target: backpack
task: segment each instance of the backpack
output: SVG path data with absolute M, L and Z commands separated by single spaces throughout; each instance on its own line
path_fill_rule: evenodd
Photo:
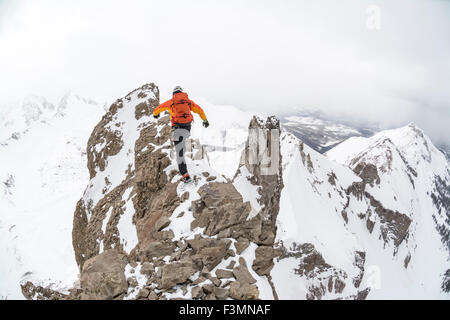
M 186 93 L 180 92 L 182 93 L 177 93 L 173 96 L 171 108 L 172 110 L 172 123 L 179 123 L 184 124 L 189 123 L 193 121 L 193 117 L 191 111 L 191 103 Z

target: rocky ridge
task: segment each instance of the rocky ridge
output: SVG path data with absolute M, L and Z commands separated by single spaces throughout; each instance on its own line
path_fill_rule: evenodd
M 67 294 L 53 293 L 28 283 L 22 286 L 26 298 L 47 299 L 170 299 L 179 291 L 188 298 L 217 299 L 233 298 L 238 299 L 258 299 L 260 295 L 255 275 L 270 276 L 272 260 L 276 254 L 273 247 L 276 231 L 275 222 L 279 207 L 278 202 L 282 186 L 281 169 L 271 176 L 263 176 L 256 172 L 259 165 L 252 166 L 244 161 L 243 166 L 254 172 L 252 180 L 242 177 L 238 171 L 235 179 L 242 179 L 258 188 L 261 195 L 260 203 L 265 208 L 249 219 L 251 206 L 249 201 L 245 201 L 231 180 L 221 177 L 209 167 L 207 157 L 198 142 L 190 141 L 187 155 L 201 167 L 199 174 L 195 174 L 193 185 L 188 187 L 180 184 L 170 149 L 170 129 L 168 116 L 155 120 L 150 116 L 153 108 L 159 104 L 159 93 L 156 85 L 148 84 L 132 92 L 112 105 L 92 133 L 87 145 L 88 165 L 91 180 L 74 213 L 73 244 L 77 262 L 80 268 L 80 286 Z M 250 129 L 265 128 L 280 130 L 278 121 L 273 118 L 262 120 L 255 117 L 250 124 Z M 186 221 L 187 231 L 171 230 L 171 224 L 178 219 Z M 253 251 L 256 256 L 254 263 L 242 256 L 245 251 Z M 136 238 L 133 243 L 124 230 L 130 232 L 129 228 L 135 228 Z M 127 214 L 129 225 L 124 229 L 121 225 Z M 122 168 L 121 181 L 116 177 L 118 167 Z M 129 143 L 131 135 L 136 138 L 134 145 Z M 279 141 L 272 141 L 275 147 L 279 149 Z M 97 185 L 101 180 L 103 188 L 99 189 Z M 247 142 L 246 152 L 251 148 Z M 125 158 L 127 166 L 122 165 Z M 120 164 L 117 159 L 122 156 Z
M 91 134 L 87 148 L 89 183 L 75 210 L 73 224 L 73 245 L 80 272 L 80 283 L 66 292 L 60 292 L 28 282 L 22 284 L 22 293 L 29 299 L 278 299 L 293 291 L 296 298 L 317 299 L 366 299 L 371 292 L 369 265 L 372 253 L 380 248 L 392 259 L 400 261 L 402 270 L 408 270 L 418 262 L 415 256 L 418 244 L 415 234 L 421 220 L 410 201 L 396 201 L 408 198 L 400 190 L 414 191 L 422 185 L 421 160 L 432 162 L 432 147 L 426 140 L 414 156 L 404 150 L 400 142 L 387 139 L 378 140 L 367 150 L 349 158 L 345 166 L 330 161 L 290 134 L 282 131 L 278 119 L 253 117 L 249 124 L 249 133 L 238 168 L 231 180 L 211 168 L 207 152 L 198 140 L 188 139 L 187 161 L 194 181 L 188 186 L 180 182 L 171 145 L 169 119 L 167 115 L 156 120 L 151 117 L 152 110 L 159 104 L 159 90 L 154 84 L 146 84 L 113 103 Z M 430 196 L 439 213 L 433 216 L 443 244 L 448 245 L 448 176 L 435 175 L 435 189 Z M 391 193 L 379 193 L 396 179 L 407 182 L 406 187 Z M 448 291 L 448 270 L 442 281 L 442 289 Z

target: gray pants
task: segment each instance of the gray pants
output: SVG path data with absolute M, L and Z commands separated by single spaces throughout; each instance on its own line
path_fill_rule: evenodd
M 187 166 L 185 161 L 186 141 L 189 138 L 191 126 L 189 125 L 187 126 L 174 126 L 173 136 L 173 140 L 175 147 L 175 151 L 178 168 L 181 175 L 185 175 L 187 172 Z

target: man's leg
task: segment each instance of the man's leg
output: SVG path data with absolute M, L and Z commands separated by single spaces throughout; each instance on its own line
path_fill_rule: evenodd
M 176 158 L 180 174 L 183 176 L 187 173 L 187 166 L 185 160 L 186 139 L 188 138 L 190 134 L 189 130 L 188 130 L 184 128 L 177 128 L 174 130 L 173 137 L 174 141 Z

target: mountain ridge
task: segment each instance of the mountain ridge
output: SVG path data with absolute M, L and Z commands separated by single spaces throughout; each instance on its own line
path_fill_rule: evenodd
M 63 291 L 56 285 L 42 285 L 36 279 L 22 278 L 23 295 L 29 299 L 308 299 L 366 299 L 418 297 L 447 299 L 449 290 L 448 265 L 449 249 L 447 244 L 449 231 L 448 216 L 449 184 L 448 163 L 420 129 L 406 126 L 409 131 L 393 130 L 390 137 L 352 138 L 322 155 L 284 129 L 277 118 L 248 117 L 248 132 L 241 148 L 242 124 L 237 125 L 231 139 L 205 138 L 209 146 L 203 147 L 201 131 L 196 131 L 188 144 L 187 162 L 195 178 L 192 186 L 180 185 L 170 144 L 170 129 L 167 115 L 155 121 L 151 116 L 152 109 L 160 102 L 157 85 L 146 84 L 113 103 L 91 133 L 86 149 L 89 182 L 75 209 L 73 217 L 73 247 L 79 270 L 79 282 Z M 213 167 L 210 152 L 218 157 L 227 156 L 229 160 Z M 219 145 L 228 140 L 227 148 L 210 148 Z M 358 144 L 354 139 L 369 139 Z

